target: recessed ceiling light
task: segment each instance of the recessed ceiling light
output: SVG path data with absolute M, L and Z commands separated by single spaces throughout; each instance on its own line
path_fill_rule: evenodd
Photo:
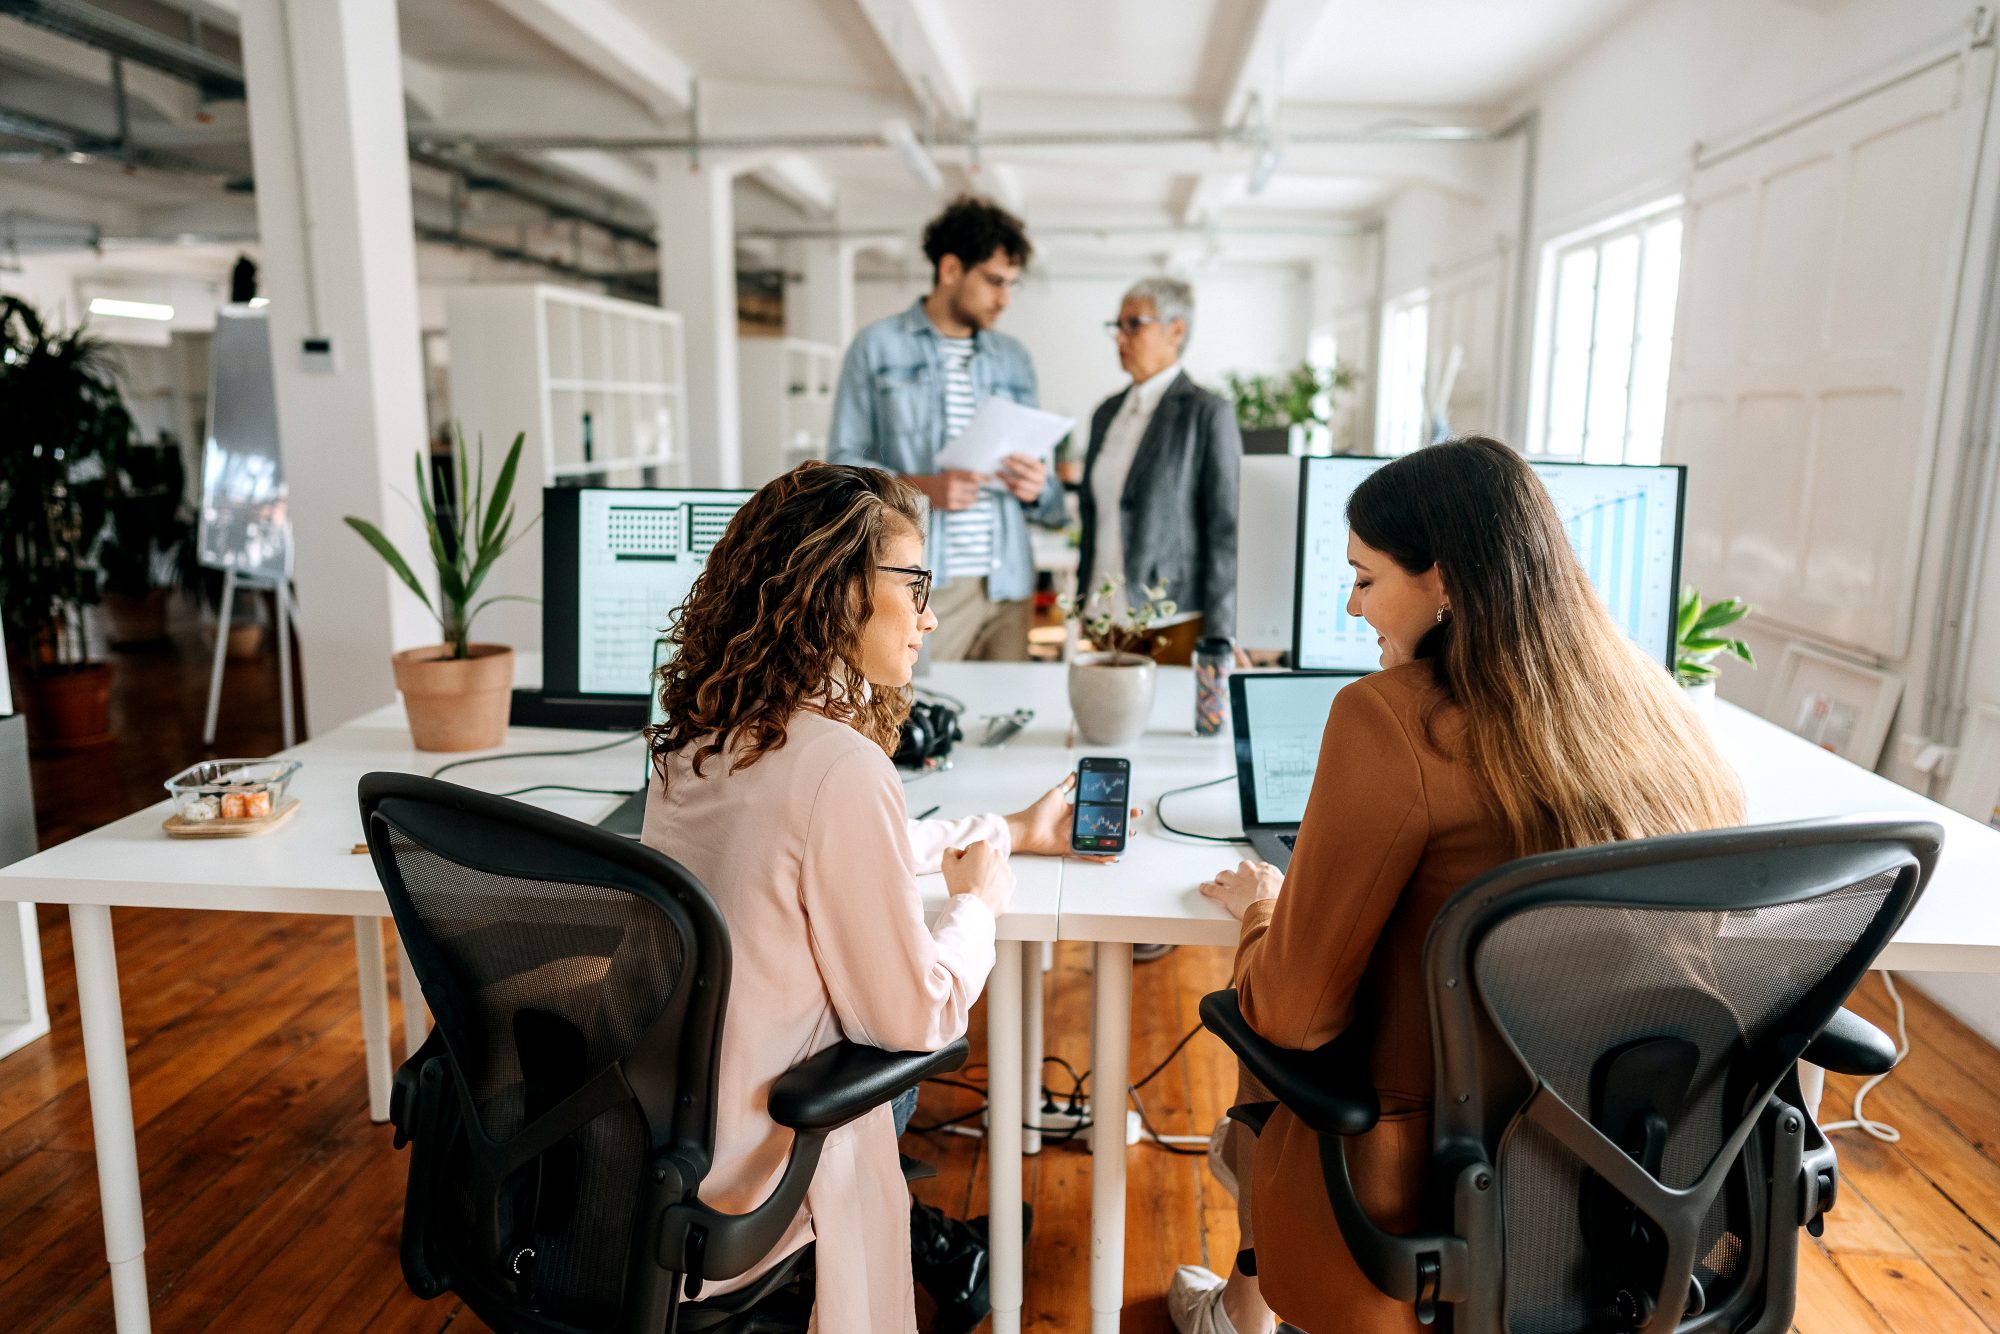
M 94 314 L 157 321 L 167 321 L 173 318 L 175 312 L 172 305 L 104 298 L 95 298 L 90 302 L 89 311 Z

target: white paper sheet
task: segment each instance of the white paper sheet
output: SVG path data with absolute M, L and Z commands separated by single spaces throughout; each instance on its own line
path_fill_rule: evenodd
M 938 470 L 959 469 L 990 475 L 998 472 L 1002 459 L 1009 454 L 1029 455 L 1049 462 L 1054 447 L 1075 425 L 1074 419 L 1021 405 L 998 394 L 988 397 L 962 431 L 939 452 L 934 463 Z

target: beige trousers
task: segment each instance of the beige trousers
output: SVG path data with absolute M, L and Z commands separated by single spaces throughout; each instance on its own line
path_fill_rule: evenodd
M 1028 631 L 1032 621 L 1032 599 L 996 602 L 987 597 L 986 580 L 961 578 L 933 589 L 929 605 L 939 619 L 939 627 L 929 636 L 928 645 L 931 661 L 1028 661 Z

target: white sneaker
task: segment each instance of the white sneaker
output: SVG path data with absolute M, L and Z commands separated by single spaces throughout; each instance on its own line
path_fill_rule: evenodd
M 1204 1267 L 1191 1265 L 1176 1268 L 1167 1297 L 1167 1306 L 1171 1321 L 1179 1334 L 1238 1334 L 1221 1306 L 1226 1280 Z

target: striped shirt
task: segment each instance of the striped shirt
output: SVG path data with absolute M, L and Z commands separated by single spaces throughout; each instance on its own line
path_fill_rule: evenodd
M 999 520 L 997 496 L 983 491 L 977 503 L 965 510 L 945 514 L 946 570 L 949 577 L 983 577 L 991 573 L 998 562 L 996 536 Z M 940 337 L 946 442 L 956 437 L 972 419 L 976 408 L 970 365 L 975 343 L 971 337 L 957 339 Z

